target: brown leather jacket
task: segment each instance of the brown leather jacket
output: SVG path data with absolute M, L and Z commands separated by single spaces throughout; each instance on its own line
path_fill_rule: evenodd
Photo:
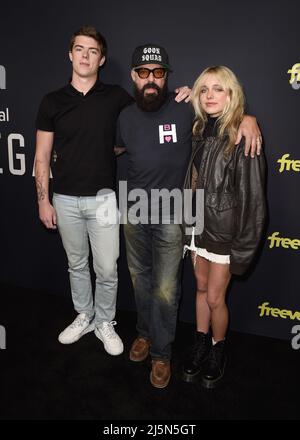
M 224 151 L 227 141 L 227 136 L 223 138 L 209 137 L 204 140 L 193 138 L 193 151 L 186 176 L 184 188 L 192 188 L 192 181 L 195 188 L 204 189 L 204 231 L 199 235 L 195 235 L 195 246 L 205 248 L 210 252 L 225 255 L 230 254 L 230 273 L 242 275 L 247 269 L 257 249 L 261 238 L 266 215 L 265 182 L 265 160 L 263 154 L 253 158 L 244 156 L 244 138 L 229 156 L 224 156 Z M 200 167 L 197 171 L 193 164 L 195 155 L 202 148 Z M 185 235 L 185 243 L 189 245 L 191 241 L 191 235 Z

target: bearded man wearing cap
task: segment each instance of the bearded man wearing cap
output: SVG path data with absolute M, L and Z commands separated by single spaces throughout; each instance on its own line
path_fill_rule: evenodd
M 152 361 L 150 381 L 155 388 L 163 388 L 168 385 L 171 375 L 170 361 L 171 357 L 171 345 L 175 336 L 178 306 L 181 288 L 182 236 L 180 225 L 176 223 L 176 210 L 174 205 L 169 207 L 166 218 L 164 214 L 164 201 L 159 199 L 151 200 L 151 190 L 181 190 L 191 153 L 191 142 L 192 126 L 194 114 L 191 106 L 182 101 L 178 103 L 174 100 L 175 94 L 168 91 L 167 81 L 170 70 L 168 54 L 162 46 L 151 43 L 136 47 L 132 56 L 131 75 L 133 81 L 136 102 L 125 108 L 120 114 L 118 123 L 117 148 L 119 152 L 123 149 L 128 153 L 128 191 L 139 191 L 139 208 L 144 214 L 137 219 L 134 203 L 128 202 L 127 222 L 124 227 L 128 265 L 133 285 L 137 311 L 137 329 L 138 335 L 132 345 L 129 356 L 132 361 L 141 362 L 150 354 Z M 253 139 L 255 144 L 259 131 L 255 119 L 248 116 L 241 125 L 239 136 L 245 136 L 248 151 Z

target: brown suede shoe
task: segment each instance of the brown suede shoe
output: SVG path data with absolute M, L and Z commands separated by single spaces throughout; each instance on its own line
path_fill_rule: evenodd
M 150 374 L 150 381 L 153 386 L 157 388 L 164 388 L 168 385 L 171 375 L 170 365 L 170 361 L 166 360 L 165 361 L 161 360 L 152 360 L 152 370 Z
M 149 341 L 144 338 L 140 336 L 135 339 L 135 340 L 132 345 L 129 356 L 130 360 L 136 362 L 140 362 L 147 358 L 149 351 L 150 344 Z

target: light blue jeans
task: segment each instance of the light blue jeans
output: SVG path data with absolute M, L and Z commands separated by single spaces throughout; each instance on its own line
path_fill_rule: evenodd
M 57 224 L 68 259 L 70 282 L 73 302 L 75 310 L 79 313 L 85 312 L 91 321 L 95 316 L 95 326 L 99 325 L 103 322 L 113 320 L 115 315 L 117 288 L 118 281 L 117 270 L 117 260 L 119 256 L 119 219 L 115 193 L 111 192 L 104 197 L 94 196 L 82 197 L 53 194 L 53 203 L 57 216 Z M 93 299 L 91 280 L 89 266 L 89 242 L 90 242 L 93 258 L 93 265 L 96 276 L 95 294 Z

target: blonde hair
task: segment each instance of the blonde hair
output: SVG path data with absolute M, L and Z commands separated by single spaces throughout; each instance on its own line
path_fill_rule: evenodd
M 228 94 L 229 99 L 223 110 L 222 114 L 217 118 L 218 128 L 218 136 L 223 137 L 226 133 L 229 138 L 228 144 L 225 150 L 225 154 L 230 154 L 234 148 L 238 129 L 244 114 L 245 99 L 241 84 L 239 82 L 235 74 L 228 68 L 224 66 L 213 66 L 205 69 L 200 75 L 195 82 L 192 91 L 192 103 L 196 114 L 193 130 L 193 135 L 202 135 L 207 121 L 207 115 L 200 103 L 200 92 L 206 75 L 212 74 L 216 75 L 221 85 Z

